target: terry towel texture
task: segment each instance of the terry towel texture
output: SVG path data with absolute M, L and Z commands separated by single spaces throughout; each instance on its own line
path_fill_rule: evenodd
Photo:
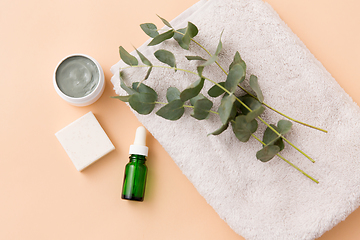
M 219 136 L 207 136 L 207 134 L 217 129 L 221 124 L 217 114 L 204 121 L 199 121 L 189 116 L 190 108 L 179 121 L 168 121 L 154 114 L 157 108 L 149 115 L 144 116 L 135 113 L 138 118 L 160 143 L 199 192 L 232 229 L 248 240 L 315 239 L 344 219 L 359 206 L 360 186 L 360 166 L 359 162 L 360 150 L 360 113 L 359 108 L 279 17 L 269 5 L 259 0 L 210 0 L 197 3 L 171 22 L 176 29 L 187 26 L 187 21 L 193 22 L 199 29 L 199 34 L 194 38 L 212 52 L 215 52 L 220 33 L 224 30 L 222 38 L 223 49 L 219 57 L 219 63 L 227 70 L 237 50 L 247 64 L 247 78 L 252 74 L 257 75 L 265 98 L 265 102 L 293 118 L 328 130 L 327 134 L 295 123 L 287 138 L 314 159 L 317 163 L 312 163 L 288 144 L 281 154 L 321 182 L 316 184 L 277 157 L 267 163 L 263 163 L 256 159 L 255 154 L 262 146 L 253 138 L 247 144 L 237 140 L 230 127 Z M 199 78 L 185 72 L 155 68 L 146 83 L 159 93 L 159 101 L 166 102 L 165 94 L 168 87 L 175 86 L 182 90 Z M 156 46 L 148 47 L 148 40 L 139 50 L 156 65 L 161 65 L 152 54 L 158 49 L 167 49 L 175 54 L 178 67 L 195 71 L 197 63 L 186 60 L 185 55 L 200 55 L 208 59 L 207 54 L 195 44 L 190 44 L 190 51 L 184 51 L 173 39 Z M 129 85 L 144 78 L 147 69 L 125 69 L 125 82 Z M 204 70 L 203 75 L 220 82 L 226 79 L 225 74 L 214 64 Z M 117 95 L 127 95 L 119 86 L 119 68 L 126 65 L 121 61 L 111 68 L 113 75 L 112 82 Z M 262 116 L 270 124 L 284 118 L 267 109 Z M 259 122 L 259 129 L 256 135 L 261 138 L 265 126 Z M 216 111 L 220 97 L 212 108 Z M 203 89 L 208 89 L 211 85 L 208 81 Z

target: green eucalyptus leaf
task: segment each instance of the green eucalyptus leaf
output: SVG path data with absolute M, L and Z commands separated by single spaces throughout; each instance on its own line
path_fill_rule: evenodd
M 253 120 L 262 114 L 265 110 L 266 109 L 262 106 L 258 107 L 260 108 L 255 109 L 251 112 L 248 112 L 247 116 L 246 114 L 246 120 L 249 122 Z
M 194 106 L 196 101 L 202 99 L 207 99 L 204 95 L 200 93 L 201 94 L 199 94 L 196 96 L 190 99 L 190 102 L 192 106 Z
M 159 35 L 159 33 L 158 33 L 156 25 L 152 23 L 145 23 L 140 25 L 141 29 L 149 36 L 152 38 L 153 38 Z
M 280 120 L 280 122 L 279 120 L 277 124 L 279 132 L 279 133 L 283 135 L 290 131 L 292 126 L 292 122 L 291 122 L 287 120 Z
M 207 60 L 199 56 L 184 56 L 188 59 L 187 60 L 191 61 L 192 60 L 196 60 L 207 61 Z
M 135 49 L 141 60 L 144 64 L 148 66 L 152 66 L 152 64 L 141 52 L 136 49 Z
M 182 48 L 188 50 L 188 46 L 182 42 L 182 39 L 185 33 L 187 28 L 184 28 L 176 30 L 176 32 L 174 34 L 174 38 Z
M 130 95 L 126 96 L 111 96 L 111 98 L 119 99 L 120 100 L 124 102 L 128 102 L 129 100 Z
M 150 113 L 154 109 L 155 105 L 155 102 L 157 98 L 157 96 L 153 94 L 149 93 L 134 93 L 136 94 L 132 94 L 129 98 L 129 103 L 132 108 L 140 114 L 146 115 Z
M 146 75 L 145 74 L 144 80 L 148 79 L 148 77 L 149 77 L 153 67 L 152 66 L 150 67 L 149 68 Z
M 217 61 L 218 60 L 218 56 L 217 55 L 213 55 L 207 60 L 205 60 L 207 61 L 199 66 L 203 66 L 202 67 L 208 66 Z
M 235 122 L 232 122 L 233 131 L 235 135 L 239 140 L 243 142 L 247 142 L 253 133 L 257 130 L 258 124 L 256 120 L 253 120 L 247 123 L 246 116 L 242 115 L 240 115 L 235 118 Z
M 228 95 L 227 95 L 222 98 L 220 105 L 218 109 L 218 112 L 220 116 L 221 121 L 223 125 L 227 123 L 231 115 L 233 108 L 234 103 L 236 99 L 236 97 L 232 94 Z
M 204 67 L 203 66 L 199 66 L 198 65 L 197 70 L 199 77 L 203 78 L 202 74 Z
M 154 53 L 154 54 L 157 59 L 162 62 L 170 66 L 171 67 L 176 68 L 176 62 L 174 54 L 169 51 L 162 49 L 158 50 Z M 176 69 L 175 70 L 176 72 Z
M 246 65 L 244 61 L 242 59 L 238 51 L 235 54 L 233 62 L 231 63 L 229 67 L 229 71 L 230 71 L 232 67 L 236 64 L 240 64 L 243 68 L 245 73 L 246 73 Z
M 166 97 L 168 102 L 170 102 L 177 99 L 180 99 L 180 91 L 175 87 L 169 87 L 167 90 Z
M 168 21 L 158 15 L 157 15 L 161 20 L 164 24 L 170 28 L 172 28 L 172 27 Z
M 281 137 L 273 131 L 273 130 L 268 127 L 267 127 L 264 133 L 263 138 L 263 142 L 267 145 L 271 145 L 275 143 L 275 142 Z M 274 129 L 279 132 L 278 128 L 275 125 L 271 124 L 269 125 Z
M 132 95 L 133 94 L 137 92 L 133 89 L 128 87 L 123 80 L 123 73 L 124 72 L 120 71 L 119 76 L 120 80 L 120 84 L 121 88 L 125 90 L 128 94 Z
M 243 81 L 245 77 L 245 73 L 244 70 L 241 65 L 237 64 L 235 64 L 231 69 L 229 72 L 229 73 L 225 82 L 225 88 L 231 92 L 235 92 L 237 88 L 237 85 Z
M 214 55 L 216 55 L 216 56 L 221 52 L 222 48 L 222 43 L 221 39 L 223 32 L 223 30 L 220 35 L 220 37 L 218 45 Z
M 219 96 L 223 94 L 225 91 L 217 85 L 215 85 L 209 89 L 208 92 L 209 96 L 214 97 L 214 98 Z M 218 84 L 222 86 L 223 87 L 225 87 L 225 82 L 219 82 Z
M 280 152 L 280 147 L 276 145 L 268 145 L 270 146 L 266 146 L 257 152 L 256 156 L 257 158 L 258 159 L 263 162 L 266 162 L 270 160 L 279 152 Z
M 249 80 L 250 86 L 254 91 L 255 92 L 257 97 L 260 103 L 261 101 L 261 104 L 264 100 L 264 98 L 262 92 L 258 83 L 258 79 L 255 75 L 251 75 Z
M 201 98 L 203 99 L 197 99 L 199 100 L 195 101 L 194 108 L 194 112 L 190 115 L 193 117 L 199 120 L 207 119 L 209 115 L 210 112 L 209 112 L 213 105 L 212 101 L 206 98 Z
M 259 101 L 248 95 L 246 95 L 239 98 L 239 99 L 252 110 L 254 110 L 260 108 L 262 105 Z M 250 112 L 250 111 L 241 104 L 239 102 L 238 106 L 243 114 L 246 115 Z
M 223 125 L 218 129 L 213 132 L 208 134 L 208 136 L 211 135 L 218 135 L 225 131 L 228 127 L 229 124 L 227 123 Z
M 172 29 L 168 31 L 158 35 L 155 37 L 153 39 L 148 45 L 149 46 L 153 46 L 159 44 L 164 41 L 173 37 L 174 35 L 174 29 L 173 31 Z
M 191 43 L 191 38 L 195 37 L 197 35 L 198 31 L 197 27 L 193 24 L 190 22 L 188 22 L 188 26 L 187 26 L 185 34 L 182 38 L 182 42 L 186 48 L 187 49 L 189 49 L 190 41 Z
M 284 142 L 282 138 L 279 138 L 279 139 L 275 141 L 273 145 L 275 145 L 279 147 L 281 152 L 285 147 Z
M 177 120 L 181 118 L 181 117 L 184 113 L 184 108 L 182 100 L 176 99 L 167 104 L 163 107 L 159 109 L 156 113 L 158 115 L 166 119 L 171 120 Z
M 132 87 L 133 89 L 139 93 L 148 93 L 154 95 L 157 100 L 157 98 L 158 96 L 156 92 L 150 87 L 142 83 L 137 82 L 133 82 Z
M 263 138 L 263 142 L 267 145 L 277 145 L 280 149 L 281 152 L 283 150 L 285 146 L 282 138 L 281 138 L 272 130 L 268 127 L 267 128 L 264 133 Z M 278 132 L 279 132 L 279 128 L 272 124 L 269 125 L 276 130 Z
M 198 95 L 203 87 L 205 79 L 201 78 L 193 83 L 187 88 L 181 92 L 180 97 L 181 101 L 185 102 L 186 101 Z
M 124 49 L 121 45 L 119 48 L 120 58 L 121 56 L 121 58 L 127 65 L 134 66 L 138 65 L 138 60 Z

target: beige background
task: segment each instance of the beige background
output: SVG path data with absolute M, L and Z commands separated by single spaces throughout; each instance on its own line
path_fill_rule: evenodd
M 149 136 L 148 143 L 150 154 L 148 160 L 149 174 L 145 202 L 139 203 L 120 200 L 119 196 L 124 167 L 128 160 L 128 147 L 132 143 L 135 130 L 140 124 L 125 104 L 109 97 L 115 94 L 112 89 L 110 67 L 119 60 L 118 47 L 122 45 L 130 51 L 132 45 L 139 47 L 147 38 L 138 26 L 143 22 L 153 22 L 162 27 L 155 13 L 171 20 L 198 0 L 171 1 L 167 0 L 116 0 L 52 0 L 0 0 L 0 72 L 1 76 L 0 105 L 0 239 L 148 239 L 195 239 L 216 239 L 239 240 L 243 238 L 234 233 L 218 216 L 198 193 L 155 139 Z M 360 4 L 355 0 L 267 0 L 283 19 L 356 102 L 360 104 L 360 49 L 359 44 Z M 100 100 L 91 106 L 80 108 L 69 105 L 56 94 L 52 84 L 52 74 L 57 63 L 65 56 L 74 53 L 85 53 L 97 59 L 104 69 L 106 80 L 106 89 Z M 53 134 L 89 111 L 93 112 L 117 149 L 79 174 Z M 320 240 L 351 240 L 360 239 L 360 210 L 358 209 L 344 221 L 323 236 Z

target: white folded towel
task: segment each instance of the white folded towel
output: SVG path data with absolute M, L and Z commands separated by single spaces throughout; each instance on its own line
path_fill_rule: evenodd
M 289 145 L 280 153 L 286 158 L 320 181 L 320 184 L 315 183 L 277 157 L 266 163 L 257 160 L 255 154 L 262 146 L 253 137 L 247 144 L 237 140 L 230 127 L 219 136 L 206 135 L 220 127 L 221 123 L 217 115 L 212 115 L 207 120 L 199 121 L 189 116 L 190 110 L 186 110 L 185 115 L 179 121 L 168 121 L 154 114 L 160 105 L 149 115 L 134 114 L 162 145 L 183 172 L 206 200 L 234 231 L 249 240 L 272 239 L 315 239 L 344 219 L 359 206 L 360 194 L 360 113 L 359 108 L 269 5 L 259 0 L 202 0 L 187 10 L 170 23 L 177 29 L 187 26 L 187 21 L 193 22 L 199 29 L 199 34 L 194 38 L 214 53 L 222 30 L 223 49 L 219 56 L 219 63 L 227 69 L 236 51 L 240 52 L 247 65 L 247 80 L 252 73 L 257 76 L 267 104 L 296 119 L 328 130 L 327 134 L 295 123 L 287 138 L 314 159 L 317 163 L 312 163 Z M 166 89 L 172 85 L 182 90 L 199 78 L 185 72 L 154 68 L 149 78 L 144 83 L 155 89 L 159 94 L 159 101 L 165 102 Z M 208 58 L 207 53 L 191 42 L 190 51 L 185 51 L 172 39 L 155 46 L 147 46 L 148 41 L 138 49 L 152 62 L 158 62 L 152 54 L 159 49 L 167 49 L 175 54 L 178 67 L 196 71 L 196 62 L 189 62 L 184 55 L 198 55 Z M 203 75 L 220 82 L 226 79 L 225 74 L 214 64 L 204 70 Z M 124 71 L 126 83 L 142 80 L 147 69 L 128 69 Z M 111 68 L 113 74 L 112 81 L 116 94 L 127 95 L 120 87 L 119 80 L 119 68 L 126 65 L 121 61 Z M 284 118 L 268 109 L 261 116 L 270 124 Z M 256 135 L 261 138 L 265 126 L 259 123 L 259 129 Z M 213 109 L 216 110 L 220 99 L 216 99 Z M 211 84 L 207 81 L 203 89 L 208 89 Z

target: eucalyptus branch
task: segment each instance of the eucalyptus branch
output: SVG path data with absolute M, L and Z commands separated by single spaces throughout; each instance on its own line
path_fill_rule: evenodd
M 292 128 L 292 122 L 285 120 L 279 120 L 276 125 L 267 123 L 260 115 L 264 112 L 266 107 L 293 121 L 324 132 L 325 130 L 306 124 L 289 117 L 266 104 L 256 76 L 250 75 L 249 84 L 255 95 L 248 91 L 239 84 L 245 80 L 246 72 L 246 64 L 241 58 L 239 52 L 236 52 L 228 72 L 218 63 L 218 56 L 222 49 L 221 35 L 215 52 L 211 54 L 205 47 L 193 38 L 199 33 L 197 27 L 189 21 L 186 28 L 175 30 L 168 21 L 159 17 L 170 29 L 160 33 L 154 23 L 146 23 L 140 25 L 144 32 L 153 39 L 149 42 L 148 46 L 154 46 L 172 38 L 184 49 L 188 50 L 191 42 L 195 43 L 209 55 L 210 59 L 205 59 L 200 56 L 184 56 L 190 61 L 199 59 L 203 63 L 197 66 L 197 72 L 177 67 L 175 55 L 169 51 L 161 49 L 154 52 L 154 57 L 166 65 L 153 65 L 140 51 L 136 51 L 143 65 L 139 65 L 138 59 L 133 56 L 120 46 L 120 58 L 129 66 L 121 68 L 119 73 L 120 85 L 129 95 L 121 96 L 114 97 L 123 101 L 128 102 L 131 107 L 140 114 L 146 115 L 152 112 L 156 104 L 164 105 L 155 113 L 166 119 L 174 121 L 182 117 L 187 107 L 193 109 L 191 116 L 198 120 L 207 119 L 210 113 L 219 115 L 222 126 L 210 134 L 219 135 L 231 125 L 236 138 L 240 141 L 247 142 L 252 136 L 264 146 L 256 154 L 257 159 L 263 162 L 269 161 L 276 155 L 316 183 L 319 182 L 279 154 L 284 148 L 286 142 L 314 163 L 315 161 L 283 136 Z M 200 78 L 185 89 L 181 91 L 175 87 L 168 87 L 166 94 L 167 103 L 157 101 L 158 96 L 154 89 L 142 83 L 149 78 L 153 68 L 162 68 L 185 72 L 195 75 Z M 123 71 L 129 68 L 144 68 L 148 68 L 145 78 L 138 82 L 133 82 L 131 87 L 125 84 Z M 214 63 L 226 74 L 226 81 L 217 82 L 202 75 L 203 69 Z M 213 102 L 200 93 L 204 86 L 205 81 L 210 81 L 213 85 L 207 92 L 210 97 L 214 98 L 222 96 L 217 112 L 212 110 Z M 263 136 L 263 141 L 254 134 L 258 127 L 258 120 L 267 126 Z M 234 94 L 238 87 L 244 90 L 248 95 L 238 97 Z M 192 105 L 185 104 L 188 100 Z

